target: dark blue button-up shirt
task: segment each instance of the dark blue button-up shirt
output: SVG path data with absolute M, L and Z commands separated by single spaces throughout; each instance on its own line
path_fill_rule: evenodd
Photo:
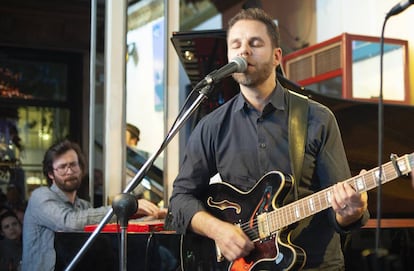
M 276 170 L 288 174 L 292 172 L 290 163 L 288 137 L 289 103 L 290 93 L 278 84 L 263 112 L 259 112 L 249 105 L 241 93 L 202 119 L 192 133 L 187 144 L 183 161 L 179 174 L 174 183 L 169 208 L 172 215 L 172 225 L 179 233 L 185 233 L 193 215 L 197 212 L 205 209 L 204 202 L 199 199 L 208 188 L 211 177 L 217 174 L 226 182 L 243 191 L 249 191 L 265 173 Z M 307 134 L 302 177 L 298 185 L 298 193 L 300 198 L 344 180 L 350 177 L 350 171 L 336 120 L 332 112 L 326 107 L 310 99 L 309 106 Z M 292 240 L 307 251 L 308 261 L 307 267 L 321 266 L 321 262 L 330 262 L 339 265 L 343 264 L 343 257 L 340 250 L 339 235 L 336 233 L 339 229 L 331 209 L 310 217 L 299 226 L 292 235 Z M 288 195 L 292 200 L 294 195 Z

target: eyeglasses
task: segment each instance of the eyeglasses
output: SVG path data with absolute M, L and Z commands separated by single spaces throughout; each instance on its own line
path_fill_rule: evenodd
M 71 172 L 78 172 L 80 170 L 79 163 L 76 161 L 73 162 L 60 165 L 53 169 L 60 175 L 63 175 L 67 173 L 69 168 L 73 171 Z

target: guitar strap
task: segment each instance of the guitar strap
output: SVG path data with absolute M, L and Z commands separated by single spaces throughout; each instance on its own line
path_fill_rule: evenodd
M 305 96 L 289 90 L 289 117 L 288 132 L 289 150 L 291 161 L 291 166 L 294 179 L 294 196 L 295 200 L 298 200 L 298 183 L 300 182 L 302 175 L 302 169 L 304 157 L 307 134 L 308 110 L 308 98 Z

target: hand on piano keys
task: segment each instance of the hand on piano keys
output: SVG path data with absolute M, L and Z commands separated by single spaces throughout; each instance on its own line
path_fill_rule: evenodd
M 146 199 L 142 198 L 143 199 L 138 199 L 138 209 L 136 213 L 131 217 L 132 219 L 137 218 L 149 217 L 148 220 L 155 219 L 162 219 L 166 217 L 167 213 L 167 209 L 159 207 L 152 202 Z

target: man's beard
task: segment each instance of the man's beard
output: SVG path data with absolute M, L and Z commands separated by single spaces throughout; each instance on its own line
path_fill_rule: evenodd
M 249 87 L 256 87 L 266 81 L 272 72 L 274 68 L 272 64 L 273 59 L 269 59 L 269 61 L 254 67 L 257 69 L 252 73 L 248 73 L 248 70 L 244 73 L 236 73 L 232 75 L 235 81 L 240 84 Z
M 62 191 L 67 192 L 73 192 L 79 189 L 81 184 L 81 182 L 80 177 L 75 175 L 73 176 L 68 177 L 64 179 L 59 177 L 55 175 L 55 183 Z

